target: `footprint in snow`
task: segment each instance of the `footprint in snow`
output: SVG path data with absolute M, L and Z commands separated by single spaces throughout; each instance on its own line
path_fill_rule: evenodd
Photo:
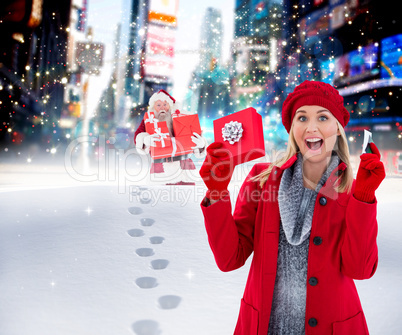
M 140 237 L 145 235 L 143 234 L 145 234 L 143 230 L 139 229 L 131 229 L 127 231 L 128 235 L 130 235 L 132 237 Z
M 140 200 L 141 204 L 147 204 L 151 203 L 152 199 L 153 198 L 141 198 Z
M 150 218 L 141 218 L 140 221 L 142 226 L 147 226 L 145 227 L 152 226 L 155 222 L 155 220 Z
M 181 301 L 181 297 L 173 295 L 165 295 L 167 296 L 162 296 L 158 299 L 159 307 L 166 310 L 168 309 L 172 309 L 177 308 Z
M 151 268 L 155 270 L 160 270 L 164 269 L 168 266 L 169 262 L 168 260 L 164 259 L 159 259 L 151 261 Z
M 140 248 L 136 250 L 136 254 L 141 257 L 149 257 L 154 255 L 154 250 L 151 248 Z
M 140 207 L 129 207 L 128 210 L 130 214 L 134 215 L 138 215 L 143 213 L 143 209 Z
M 149 238 L 151 244 L 162 244 L 165 239 L 164 237 L 158 236 L 154 236 Z
M 141 194 L 141 191 L 139 187 L 134 187 L 133 189 L 132 187 L 131 194 L 132 195 L 136 196 Z
M 141 277 L 137 279 L 136 280 L 135 282 L 137 286 L 143 289 L 149 289 L 158 286 L 157 279 L 153 277 Z
M 141 320 L 136 322 L 132 325 L 132 329 L 136 335 L 160 335 L 161 331 L 157 322 L 153 320 Z
M 149 192 L 142 192 L 139 196 L 141 204 L 147 204 L 151 203 L 152 199 L 151 193 Z

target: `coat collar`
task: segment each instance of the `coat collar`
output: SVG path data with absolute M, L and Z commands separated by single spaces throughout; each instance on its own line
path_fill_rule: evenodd
M 294 155 L 285 162 L 279 169 L 283 171 L 284 170 L 289 168 L 296 162 L 297 158 L 297 153 Z M 341 161 L 337 168 L 333 171 L 344 171 L 346 168 L 347 167 L 345 163 Z
M 296 162 L 297 158 L 297 153 L 294 155 L 283 164 L 279 169 L 283 171 L 284 170 L 289 168 L 290 167 Z
M 297 158 L 297 153 L 290 158 L 280 167 L 278 167 L 274 166 L 272 171 L 274 175 L 273 179 L 275 180 L 282 175 L 283 171 L 291 167 L 296 162 Z M 328 180 L 330 184 L 333 184 L 340 175 L 347 167 L 345 163 L 341 161 L 339 165 L 332 172 L 326 183 L 328 187 Z

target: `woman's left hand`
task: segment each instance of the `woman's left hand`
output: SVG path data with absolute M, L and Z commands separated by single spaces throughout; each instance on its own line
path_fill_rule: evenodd
M 372 153 L 365 153 L 360 156 L 361 160 L 357 174 L 356 179 L 356 184 L 355 188 L 354 193 L 355 198 L 361 201 L 369 203 L 373 203 L 375 200 L 375 191 L 379 186 L 386 175 L 383 163 L 380 160 L 381 156 L 378 149 L 374 143 L 369 143 Z

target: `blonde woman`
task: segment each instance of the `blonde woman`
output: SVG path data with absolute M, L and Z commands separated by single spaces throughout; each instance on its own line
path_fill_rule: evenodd
M 369 279 L 376 271 L 378 256 L 376 240 L 377 235 L 376 204 L 375 192 L 385 175 L 379 152 L 374 144 L 369 144 L 373 153 L 363 154 L 355 181 L 350 167 L 348 146 L 344 130 L 350 117 L 337 90 L 328 84 L 305 80 L 285 100 L 282 110 L 282 121 L 289 134 L 288 148 L 284 158 L 271 164 L 259 163 L 252 168 L 240 191 L 233 214 L 227 188 L 233 171 L 225 161 L 226 152 L 220 149 L 222 144 L 215 142 L 208 147 L 205 161 L 199 172 L 209 190 L 201 204 L 210 246 L 214 254 L 217 265 L 223 271 L 230 271 L 241 267 L 253 252 L 253 258 L 234 335 L 297 334 L 354 334 L 368 334 L 367 325 L 353 279 Z

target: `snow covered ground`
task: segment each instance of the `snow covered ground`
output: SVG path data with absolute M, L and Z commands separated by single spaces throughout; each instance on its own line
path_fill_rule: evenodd
M 208 244 L 199 204 L 206 190 L 201 182 L 194 186 L 166 186 L 150 185 L 143 180 L 129 181 L 122 187 L 122 178 L 106 178 L 102 181 L 84 182 L 71 177 L 63 164 L 26 163 L 20 160 L 0 163 L 0 206 L 1 210 L 0 235 L 0 335 L 156 335 L 215 335 L 232 334 L 236 321 L 250 261 L 242 269 L 229 273 L 222 273 L 217 268 Z M 399 313 L 402 308 L 402 178 L 388 177 L 378 191 L 379 250 L 380 258 L 378 270 L 372 280 L 356 281 L 371 334 L 401 334 L 402 320 Z M 231 190 L 237 190 L 249 167 L 237 170 L 236 180 L 231 185 Z M 135 170 L 138 165 L 134 155 L 128 166 Z

